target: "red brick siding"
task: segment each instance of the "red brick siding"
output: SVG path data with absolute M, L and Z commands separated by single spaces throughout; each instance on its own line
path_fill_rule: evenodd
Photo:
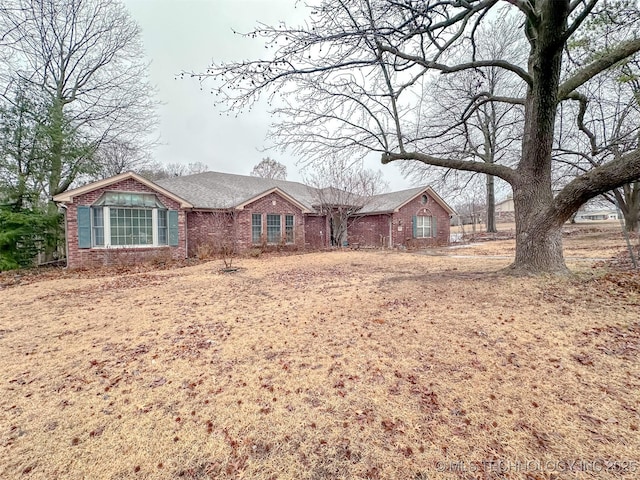
M 241 248 L 249 248 L 253 245 L 251 228 L 252 222 L 252 214 L 262 214 L 262 220 L 263 224 L 262 229 L 263 235 L 266 242 L 266 214 L 277 214 L 281 215 L 281 232 L 284 237 L 285 233 L 285 215 L 294 215 L 294 243 L 287 246 L 303 249 L 305 245 L 305 230 L 304 226 L 305 218 L 301 209 L 276 193 L 272 193 L 259 199 L 252 203 L 245 206 L 243 210 L 239 212 L 238 219 L 238 242 Z
M 281 214 L 281 234 L 285 235 L 285 215 L 294 215 L 294 242 L 290 244 L 278 243 L 287 248 L 303 248 L 305 244 L 305 218 L 301 209 L 276 193 L 272 193 L 246 206 L 242 210 L 234 212 L 235 222 L 231 221 L 232 217 L 229 213 L 199 211 L 189 212 L 187 220 L 188 227 L 187 232 L 189 240 L 189 256 L 197 255 L 199 249 L 208 249 L 218 250 L 223 242 L 233 242 L 238 252 L 255 246 L 252 242 L 252 214 L 257 213 L 262 214 L 262 231 L 266 243 L 266 214 Z
M 305 246 L 309 249 L 317 249 L 326 248 L 329 244 L 329 236 L 330 234 L 327 216 L 306 215 L 305 218 Z
M 88 192 L 73 199 L 73 203 L 66 204 L 67 254 L 67 267 L 72 268 L 82 268 L 100 265 L 121 264 L 128 264 L 157 259 L 180 259 L 186 257 L 186 249 L 185 212 L 181 210 L 178 202 L 163 195 L 133 179 L 127 179 L 115 184 Z M 174 247 L 165 246 L 161 247 L 137 248 L 100 248 L 82 249 L 78 248 L 77 206 L 90 206 L 106 191 L 126 191 L 150 193 L 155 193 L 163 204 L 169 209 L 178 211 L 179 231 L 179 239 L 178 246 Z
M 237 237 L 235 233 L 234 217 L 238 217 L 239 212 L 235 211 L 222 212 L 202 211 L 193 211 L 187 213 L 188 256 L 198 256 L 212 252 L 216 253 L 226 247 L 237 247 Z
M 429 195 L 426 204 L 422 204 L 422 194 L 392 215 L 391 233 L 392 237 L 392 247 L 403 246 L 410 248 L 420 248 L 430 246 L 448 244 L 450 232 L 450 220 L 449 213 Z M 369 215 L 353 219 L 348 225 L 348 238 L 350 244 L 357 243 L 363 246 L 389 247 L 389 215 L 383 214 L 381 215 Z M 437 228 L 437 237 L 413 239 L 413 216 L 429 214 L 436 218 Z
M 392 226 L 393 242 L 394 246 L 402 245 L 411 248 L 419 248 L 437 245 L 448 245 L 450 236 L 450 218 L 449 214 L 433 197 L 429 196 L 426 204 L 422 205 L 421 194 L 419 196 L 401 208 L 399 212 L 393 214 L 393 222 Z M 436 218 L 437 234 L 436 238 L 413 238 L 413 216 L 428 214 Z M 402 230 L 398 230 L 400 226 Z
M 389 247 L 389 223 L 390 215 L 368 215 L 363 217 L 357 217 L 348 223 L 348 238 L 349 244 L 358 244 L 362 246 L 377 247 Z

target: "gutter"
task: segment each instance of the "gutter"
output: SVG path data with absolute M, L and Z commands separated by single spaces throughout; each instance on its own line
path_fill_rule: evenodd
M 184 214 L 184 226 L 185 246 L 185 257 L 183 258 L 187 259 L 188 257 L 188 212 L 185 210 L 183 210 Z

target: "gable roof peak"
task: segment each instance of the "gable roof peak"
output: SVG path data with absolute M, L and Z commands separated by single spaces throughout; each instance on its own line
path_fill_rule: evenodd
M 132 171 L 128 171 L 120 174 L 87 184 L 64 192 L 54 196 L 53 201 L 59 203 L 71 203 L 75 197 L 101 188 L 105 188 L 128 179 L 132 179 L 148 187 L 154 191 L 170 198 L 174 200 L 180 204 L 181 208 L 192 208 L 193 206 L 190 202 L 183 198 L 157 184 L 147 179 Z

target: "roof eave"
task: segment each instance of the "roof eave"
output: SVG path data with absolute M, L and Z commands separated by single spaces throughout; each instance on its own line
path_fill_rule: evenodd
M 243 210 L 248 205 L 272 193 L 276 193 L 288 201 L 296 206 L 301 209 L 302 213 L 315 213 L 315 212 L 279 188 L 275 187 L 250 198 L 235 206 L 235 210 Z
M 382 210 L 380 211 L 375 211 L 357 212 L 356 216 L 357 215 L 363 216 L 372 215 L 385 215 L 392 214 L 396 212 L 395 210 Z
M 431 187 L 427 187 L 405 201 L 398 206 L 393 210 L 393 213 L 398 213 L 400 209 L 419 196 L 427 192 L 433 197 L 434 197 L 439 204 L 451 215 L 457 215 L 457 212 L 444 201 Z
M 129 171 L 118 175 L 94 182 L 88 184 L 62 193 L 54 196 L 53 201 L 57 203 L 72 203 L 75 197 L 100 188 L 104 188 L 127 179 L 133 179 L 159 193 L 179 203 L 181 208 L 194 208 L 191 203 L 147 179 L 133 172 Z

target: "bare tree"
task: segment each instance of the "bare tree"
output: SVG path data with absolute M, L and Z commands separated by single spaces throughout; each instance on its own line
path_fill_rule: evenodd
M 462 233 L 466 235 L 465 225 L 470 225 L 471 233 L 476 234 L 478 226 L 486 217 L 487 202 L 486 204 L 486 185 L 483 185 L 482 177 L 478 175 L 474 175 L 469 178 L 464 187 L 457 190 L 450 200 L 454 203 L 457 214 L 456 223 L 462 227 Z
M 187 168 L 188 175 L 198 174 L 201 173 L 209 171 L 209 166 L 202 162 L 198 161 L 199 162 L 192 162 L 188 163 Z
M 314 205 L 322 215 L 327 215 L 330 221 L 331 236 L 331 244 L 335 246 L 343 246 L 347 241 L 348 226 L 359 217 L 364 206 L 370 204 L 374 196 L 384 192 L 388 189 L 388 184 L 384 181 L 382 172 L 363 168 L 357 164 L 350 164 L 345 160 L 334 160 L 318 165 L 305 175 L 305 183 L 310 187 L 310 192 L 314 200 Z
M 423 100 L 434 106 L 433 121 L 420 125 L 424 136 L 433 135 L 431 149 L 434 154 L 462 159 L 471 158 L 488 163 L 498 163 L 513 166 L 520 155 L 522 123 L 522 105 L 490 101 L 478 106 L 470 115 L 467 108 L 481 90 L 492 96 L 508 93 L 509 97 L 516 97 L 525 93 L 514 74 L 491 65 L 481 72 L 471 70 L 455 76 L 445 75 L 439 77 L 423 95 Z M 512 16 L 503 16 L 495 19 L 489 24 L 479 26 L 476 38 L 479 59 L 484 60 L 494 59 L 513 62 L 526 60 L 526 43 L 520 35 L 520 20 Z M 465 193 L 472 181 L 468 173 L 454 172 L 415 162 L 404 162 L 403 173 L 422 183 L 428 183 L 446 191 Z M 487 232 L 496 232 L 495 215 L 495 200 L 496 194 L 495 179 L 494 175 L 484 174 L 486 198 L 482 203 Z M 474 172 L 471 176 L 480 175 Z
M 29 86 L 35 96 L 46 100 L 47 114 L 44 125 L 49 144 L 45 167 L 44 194 L 49 198 L 64 191 L 81 175 L 99 173 L 96 162 L 100 157 L 93 154 L 106 144 L 134 145 L 139 146 L 155 121 L 151 87 L 145 79 L 147 66 L 144 62 L 140 42 L 140 29 L 127 13 L 122 3 L 117 0 L 6 0 L 0 8 L 0 48 L 10 50 L 3 79 L 6 86 L 18 82 Z M 5 95 L 4 100 L 12 101 Z
M 113 176 L 129 171 L 139 171 L 149 167 L 152 165 L 147 152 L 141 152 L 138 147 L 127 142 L 114 140 L 114 141 L 100 145 L 95 154 L 95 160 L 99 169 L 96 173 L 96 177 L 103 178 Z
M 237 254 L 238 250 L 238 227 L 237 223 L 238 213 L 236 210 L 230 210 L 225 212 L 221 212 L 216 215 L 214 222 L 217 226 L 214 238 L 214 246 L 217 252 L 222 258 L 224 267 L 224 271 L 233 271 L 233 261 Z
M 275 160 L 267 157 L 254 166 L 250 174 L 252 176 L 273 179 L 286 180 L 287 174 L 286 166 Z
M 145 178 L 152 181 L 175 177 L 183 176 L 201 173 L 205 172 L 209 170 L 207 165 L 201 162 L 193 162 L 185 165 L 181 163 L 175 162 L 164 164 L 157 162 L 150 162 L 137 170 L 138 173 Z
M 201 216 L 201 221 L 207 224 L 209 235 L 207 239 L 199 242 L 196 247 L 196 255 L 202 259 L 207 259 L 216 256 L 220 256 L 223 262 L 223 271 L 234 271 L 233 262 L 238 252 L 238 227 L 237 223 L 238 211 L 234 209 L 222 210 L 205 214 L 196 211 L 196 215 Z
M 578 106 L 581 119 L 578 125 L 560 125 L 555 154 L 558 165 L 556 172 L 556 181 L 560 184 L 566 183 L 575 177 L 609 161 L 616 160 L 640 147 L 640 70 L 637 60 L 632 60 L 585 85 L 585 95 L 590 101 Z M 638 217 L 640 213 L 640 182 L 634 181 L 602 194 L 605 199 L 623 212 L 627 231 L 636 231 L 638 227 Z
M 213 64 L 200 78 L 213 78 L 217 82 L 214 88 L 220 102 L 232 109 L 242 109 L 253 104 L 264 91 L 267 95 L 280 119 L 272 132 L 281 145 L 318 162 L 335 154 L 362 156 L 371 151 L 380 152 L 383 164 L 402 160 L 496 176 L 511 184 L 516 211 L 516 256 L 510 270 L 516 273 L 567 272 L 562 253 L 562 224 L 587 200 L 640 177 L 640 149 L 591 169 L 568 183 L 555 196 L 552 186 L 553 147 L 558 110 L 564 102 L 580 102 L 580 89 L 585 83 L 640 50 L 640 40 L 637 36 L 637 5 L 623 2 L 552 0 L 523 1 L 473 0 L 462 2 L 439 2 L 375 0 L 314 1 L 308 23 L 298 28 L 262 26 L 247 35 L 264 39 L 271 55 L 265 60 Z M 490 101 L 522 106 L 521 156 L 517 164 L 512 166 L 432 153 L 438 139 Z M 500 91 L 491 93 L 482 87 L 465 107 L 465 117 L 433 134 L 425 135 L 420 125 L 437 120 L 431 107 L 420 100 L 436 74 L 457 75 L 472 71 L 484 76 L 489 68 L 499 69 L 516 78 L 526 93 L 516 98 Z M 521 23 L 520 37 L 527 41 L 528 53 L 524 62 L 482 57 L 476 37 L 480 25 L 498 15 L 514 15 Z M 607 18 L 615 8 L 626 8 L 632 13 L 616 17 L 617 40 L 608 45 L 601 39 L 595 39 L 601 50 L 580 64 L 568 63 L 565 50 L 588 18 Z

